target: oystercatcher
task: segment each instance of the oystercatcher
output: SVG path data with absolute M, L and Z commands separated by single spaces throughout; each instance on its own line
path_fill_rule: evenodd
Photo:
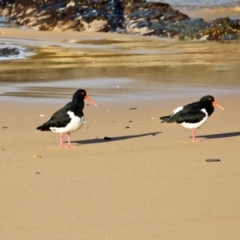
M 73 94 L 72 101 L 67 104 L 62 108 L 53 114 L 51 118 L 45 123 L 37 128 L 37 130 L 46 131 L 51 131 L 56 133 L 60 133 L 60 147 L 63 148 L 63 142 L 62 144 L 63 137 L 63 133 L 67 133 L 68 143 L 68 148 L 72 148 L 70 137 L 70 133 L 75 131 L 81 127 L 84 122 L 84 116 L 83 112 L 84 104 L 84 100 L 86 100 L 93 104 L 93 105 L 97 106 L 97 104 L 89 97 L 87 95 L 86 91 L 83 89 L 79 89 Z
M 179 107 L 174 110 L 171 115 L 167 116 L 160 117 L 161 122 L 164 122 L 171 123 L 175 122 L 182 125 L 184 127 L 190 129 L 192 129 L 192 141 L 194 142 L 198 142 L 195 137 L 196 129 L 197 128 L 198 128 L 205 123 L 214 111 L 214 106 L 215 106 L 223 110 L 225 109 L 215 102 L 214 97 L 210 95 L 208 95 L 203 97 L 197 102 L 194 102 L 184 106 Z

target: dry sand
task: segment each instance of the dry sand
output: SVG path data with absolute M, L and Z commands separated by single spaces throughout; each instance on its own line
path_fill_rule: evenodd
M 175 107 L 198 99 L 201 92 L 194 92 L 190 95 L 177 95 L 175 88 L 169 87 L 165 92 L 170 97 L 149 99 L 145 97 L 153 90 L 147 90 L 142 101 L 137 98 L 119 102 L 115 99 L 101 100 L 96 88 L 86 89 L 93 100 L 99 100 L 99 106 L 85 106 L 86 124 L 78 131 L 72 134 L 73 143 L 78 147 L 74 149 L 59 149 L 58 134 L 38 132 L 34 129 L 49 118 L 67 99 L 48 103 L 39 99 L 24 101 L 13 98 L 1 97 L 0 107 L 1 111 L 0 124 L 1 137 L 0 154 L 0 185 L 1 189 L 0 206 L 0 239 L 7 240 L 80 240 L 111 240 L 150 240 L 203 240 L 238 240 L 240 235 L 240 172 L 239 149 L 240 139 L 238 103 L 240 102 L 239 88 L 239 58 L 236 57 L 239 49 L 227 45 L 231 52 L 225 51 L 225 61 L 220 51 L 215 57 L 208 53 L 203 51 L 203 44 L 189 52 L 188 58 L 199 60 L 198 64 L 185 62 L 180 58 L 188 51 L 187 43 L 183 43 L 184 51 L 176 61 L 179 67 L 173 66 L 162 74 L 157 67 L 154 71 L 149 71 L 149 79 L 161 73 L 164 80 L 169 74 L 173 77 L 167 80 L 179 81 L 178 85 L 214 87 L 219 91 L 214 92 L 216 99 L 226 110 L 216 110 L 203 128 L 197 131 L 197 135 L 202 141 L 198 143 L 191 143 L 191 132 L 175 124 L 161 124 L 159 120 L 160 116 L 170 113 Z M 8 86 L 8 76 L 14 76 L 6 68 L 15 66 L 21 70 L 20 64 L 29 63 L 33 60 L 4 62 L 0 71 L 5 77 L 1 87 Z M 135 63 L 139 68 L 133 68 L 132 73 L 136 73 L 136 80 L 142 81 L 141 77 L 148 75 Z M 137 86 L 127 89 L 133 95 L 144 93 L 144 84 L 140 92 Z M 61 33 L 36 33 L 35 38 L 42 36 L 57 36 Z M 171 49 L 170 41 L 155 41 Z M 140 44 L 142 38 L 119 35 L 125 39 L 137 39 Z M 201 79 L 200 73 L 203 68 L 208 77 Z M 148 84 L 158 84 L 146 78 L 142 80 Z M 206 159 L 219 159 L 219 162 L 206 162 Z M 197 82 L 189 83 L 192 76 L 196 76 Z M 172 48 L 174 52 L 179 43 L 173 42 Z M 107 71 L 101 75 L 107 74 L 113 78 L 114 73 Z M 140 49 L 145 49 L 146 43 L 144 39 Z M 109 141 L 102 140 L 105 136 L 113 138 Z M 13 38 L 11 34 L 7 35 L 5 30 L 5 37 Z M 118 64 L 127 63 L 127 58 Z M 36 64 L 33 73 L 38 73 Z M 25 75 L 22 80 L 30 81 Z M 128 65 L 133 64 L 131 57 Z M 100 75 L 98 70 L 93 76 Z M 162 64 L 156 61 L 153 65 Z M 95 52 L 88 49 L 89 54 Z M 117 70 L 120 77 L 121 70 Z

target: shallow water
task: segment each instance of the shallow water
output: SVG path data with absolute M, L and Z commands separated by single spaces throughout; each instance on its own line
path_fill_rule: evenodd
M 240 85 L 240 54 L 239 41 L 210 42 L 202 41 L 178 41 L 170 39 L 161 39 L 153 37 L 137 38 L 132 36 L 116 35 L 113 39 L 111 34 L 96 35 L 80 38 L 78 33 L 61 34 L 56 37 L 56 33 L 50 34 L 35 32 L 33 39 L 30 31 L 24 31 L 24 38 L 16 39 L 2 36 L 0 41 L 22 46 L 30 49 L 37 54 L 28 58 L 1 62 L 0 75 L 0 93 L 1 99 L 12 99 L 20 101 L 37 101 L 42 102 L 65 101 L 71 97 L 73 92 L 79 88 L 85 88 L 98 102 L 105 101 L 111 102 L 118 101 L 138 101 L 142 99 L 149 100 L 153 99 L 190 96 L 201 96 L 205 94 L 230 94 L 239 91 Z

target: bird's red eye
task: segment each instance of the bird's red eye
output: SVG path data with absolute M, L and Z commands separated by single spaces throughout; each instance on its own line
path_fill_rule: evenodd
M 82 95 L 84 95 L 84 92 L 81 92 Z

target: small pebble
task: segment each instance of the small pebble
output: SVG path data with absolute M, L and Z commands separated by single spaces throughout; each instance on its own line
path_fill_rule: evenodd
M 1 128 L 6 129 L 9 127 L 4 126 Z
M 41 113 L 40 117 L 44 117 L 46 115 L 42 114 Z
M 133 121 L 128 121 L 130 123 Z
M 131 128 L 128 126 L 124 127 L 127 128 Z
M 42 156 L 38 155 L 33 155 L 33 158 L 42 158 Z
M 130 110 L 136 110 L 138 108 L 130 108 Z
M 220 162 L 222 160 L 218 159 L 207 159 L 204 161 L 209 162 Z
M 36 174 L 40 174 L 40 172 L 36 172 Z

